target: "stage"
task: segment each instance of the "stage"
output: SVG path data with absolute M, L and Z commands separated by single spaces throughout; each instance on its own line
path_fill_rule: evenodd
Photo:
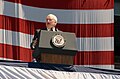
M 26 62 L 14 61 L 10 61 L 0 60 L 0 78 L 6 79 L 7 78 L 11 78 L 15 79 L 16 78 L 20 79 L 25 78 L 29 78 L 36 79 L 34 78 L 41 79 L 120 79 L 120 70 L 112 69 L 104 69 L 89 67 L 85 67 L 77 65 L 70 65 L 56 64 L 40 63 Z

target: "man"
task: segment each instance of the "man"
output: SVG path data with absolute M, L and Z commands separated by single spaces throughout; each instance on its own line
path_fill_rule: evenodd
M 48 16 L 47 14 L 46 21 L 46 28 L 41 29 L 37 29 L 34 35 L 31 45 L 30 45 L 32 50 L 34 50 L 33 53 L 33 58 L 34 56 L 33 62 L 37 62 L 38 60 L 38 56 L 37 58 L 38 55 L 36 54 L 40 54 L 35 52 L 39 52 L 39 48 L 38 47 L 39 43 L 38 43 L 40 36 L 40 30 L 54 31 L 59 31 L 59 30 L 55 28 L 55 27 L 57 23 L 57 17 L 55 15 L 51 14 L 49 14 Z M 39 60 L 40 60 L 40 59 L 39 58 Z

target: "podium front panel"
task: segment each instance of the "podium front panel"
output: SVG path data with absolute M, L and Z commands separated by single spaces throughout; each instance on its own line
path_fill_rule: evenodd
M 76 38 L 75 34 L 74 33 L 62 32 L 57 32 L 51 31 L 41 30 L 39 44 L 39 48 L 44 48 L 53 50 L 51 49 L 60 50 L 62 49 L 63 51 L 65 50 L 68 51 L 66 50 L 71 51 L 77 51 Z M 53 36 L 58 35 L 56 34 L 61 34 L 64 38 L 66 42 L 65 41 L 65 46 L 64 47 L 60 49 L 61 48 L 56 48 L 51 45 L 51 43 L 50 43 Z

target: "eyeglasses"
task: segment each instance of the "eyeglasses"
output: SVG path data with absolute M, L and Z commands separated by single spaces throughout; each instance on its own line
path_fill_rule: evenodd
M 53 21 L 55 19 L 46 19 L 46 21 Z

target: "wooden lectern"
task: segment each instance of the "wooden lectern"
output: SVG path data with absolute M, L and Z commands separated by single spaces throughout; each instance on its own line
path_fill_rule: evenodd
M 37 55 L 39 55 L 38 58 L 39 59 L 40 57 L 40 61 L 44 63 L 48 63 L 63 64 L 68 64 L 72 65 L 73 63 L 73 58 L 77 52 L 76 39 L 76 37 L 74 33 L 62 32 L 57 32 L 51 31 L 41 30 L 40 34 L 39 47 L 39 51 Z

